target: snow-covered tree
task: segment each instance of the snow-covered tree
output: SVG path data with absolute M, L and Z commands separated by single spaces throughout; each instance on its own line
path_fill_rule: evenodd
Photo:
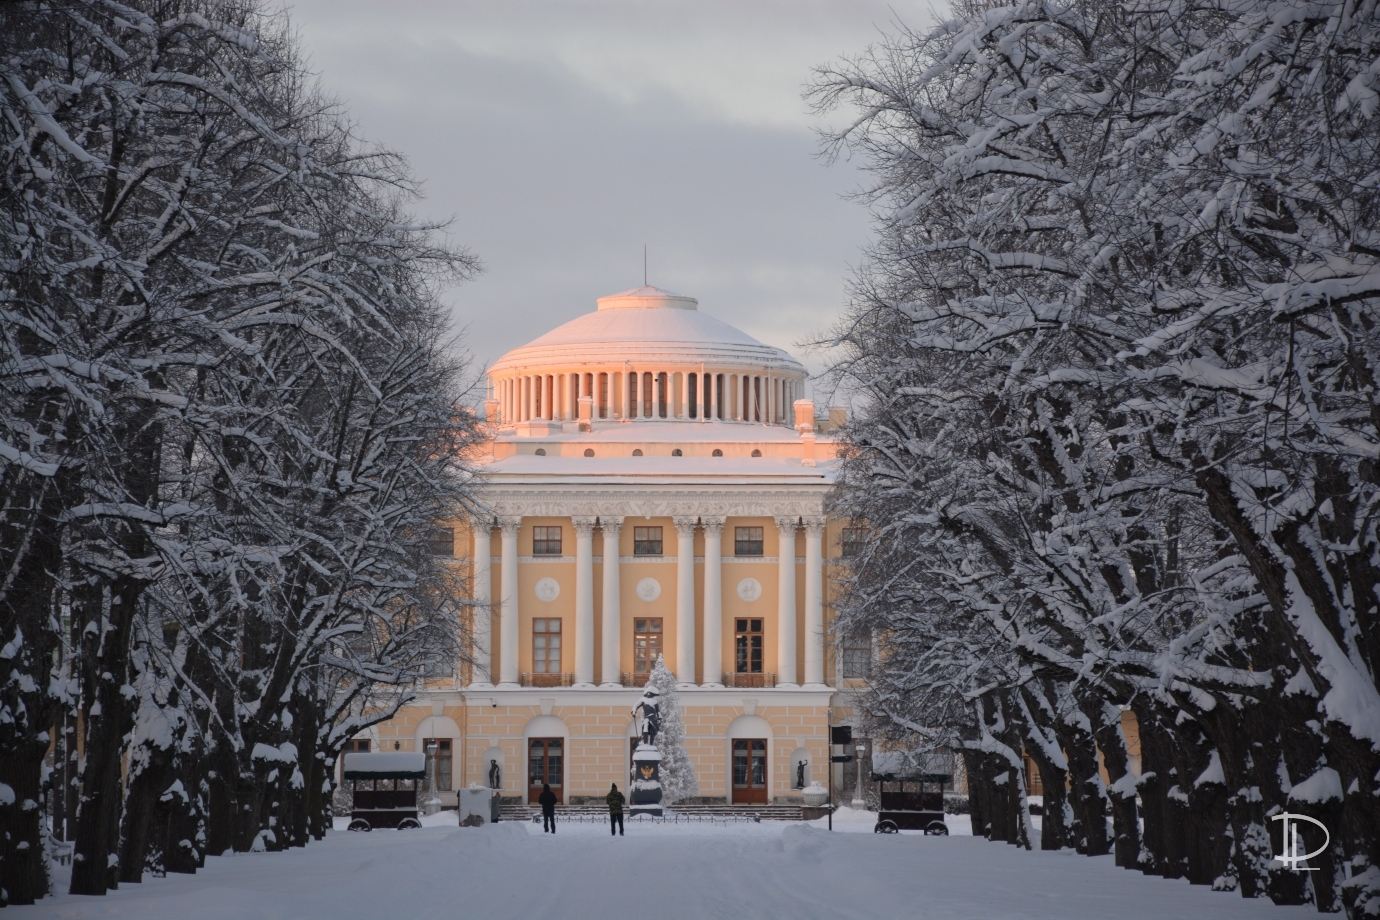
M 1095 853 L 1100 799 L 1112 807 L 1117 864 L 1358 916 L 1380 913 L 1380 792 L 1372 766 L 1380 752 L 1380 613 L 1375 464 L 1380 453 L 1377 206 L 1376 55 L 1380 32 L 1375 4 L 1253 1 L 1207 5 L 1031 2 L 955 4 L 951 20 L 925 35 L 902 30 L 858 60 L 822 70 L 814 97 L 825 108 L 846 101 L 861 114 L 830 140 L 864 158 L 879 233 L 834 340 L 848 352 L 837 373 L 865 402 L 836 508 L 877 534 L 848 577 L 839 626 L 936 638 L 954 657 L 948 670 L 922 642 L 893 643 L 865 706 L 891 732 L 947 732 L 960 743 L 971 778 L 1009 776 L 1001 749 L 1020 739 L 1050 788 L 1071 780 L 1066 840 Z M 1270 815 L 1285 809 L 1315 816 L 1335 830 L 1307 883 L 1271 864 Z M 1119 714 L 1129 708 L 1140 723 L 1143 775 L 1130 776 Z M 1095 772 L 1100 752 L 1113 782 L 1103 790 Z M 1009 820 L 983 822 L 994 838 Z
M 666 665 L 662 656 L 658 656 L 648 680 L 648 685 L 657 689 L 659 696 L 661 727 L 655 744 L 661 756 L 660 775 L 664 803 L 670 805 L 698 795 L 698 784 L 692 760 L 686 746 L 686 733 L 678 694 L 676 677 Z
M 433 521 L 455 515 L 467 499 L 462 457 L 478 433 L 459 366 L 448 354 L 439 289 L 478 267 L 405 212 L 418 187 L 398 155 L 361 143 L 344 113 L 316 89 L 285 19 L 255 0 L 114 3 L 63 0 L 0 6 L 0 500 L 0 775 L 0 893 L 13 902 L 33 901 L 47 890 L 42 816 L 76 844 L 72 891 L 96 894 L 152 867 L 192 872 L 210 851 L 298 845 L 324 832 L 323 786 L 344 737 L 402 704 L 417 682 L 454 665 L 461 621 L 452 573 L 426 551 Z M 56 730 L 59 787 L 45 786 L 44 756 Z

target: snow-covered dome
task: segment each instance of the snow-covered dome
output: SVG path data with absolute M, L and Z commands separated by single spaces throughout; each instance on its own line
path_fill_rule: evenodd
M 728 324 L 699 311 L 696 299 L 645 286 L 597 299 L 597 308 L 504 355 L 490 370 L 490 419 L 505 429 L 546 430 L 547 423 L 579 421 L 583 432 L 604 421 L 721 421 L 793 425 L 793 403 L 804 396 L 806 375 L 803 366 L 782 349 L 767 345 Z
M 702 363 L 716 370 L 753 370 L 804 380 L 805 368 L 784 350 L 764 344 L 727 323 L 699 311 L 697 300 L 648 285 L 597 299 L 597 311 L 583 314 L 503 356 L 491 369 L 492 376 L 503 376 L 517 371 L 567 368 L 573 364 L 622 367 L 626 363 L 649 369 L 667 367 L 698 368 Z

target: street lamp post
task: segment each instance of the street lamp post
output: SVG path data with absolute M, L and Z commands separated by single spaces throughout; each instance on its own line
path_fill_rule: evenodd
M 864 810 L 866 804 L 863 795 L 863 766 L 865 750 L 865 745 L 862 739 L 858 739 L 856 747 L 856 758 L 857 780 L 855 796 L 850 806 L 857 810 Z

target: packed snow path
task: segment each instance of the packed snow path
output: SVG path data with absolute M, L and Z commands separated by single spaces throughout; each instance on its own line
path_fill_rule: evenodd
M 567 823 L 552 837 L 531 824 L 502 823 L 477 829 L 433 826 L 411 831 L 335 832 L 324 841 L 292 852 L 212 858 L 200 873 L 125 885 L 103 898 L 61 896 L 9 911 L 16 918 L 188 918 L 194 920 L 321 918 L 344 920 L 387 917 L 421 920 L 642 917 L 671 920 L 850 918 L 1080 920 L 1145 920 L 1316 917 L 1312 908 L 1286 908 L 1116 869 L 1110 859 L 1024 851 L 974 838 L 834 832 L 794 823 L 630 827 L 625 838 L 610 838 L 606 826 Z

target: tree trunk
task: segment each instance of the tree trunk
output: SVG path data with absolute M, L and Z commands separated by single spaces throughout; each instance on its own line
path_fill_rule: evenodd
M 100 588 L 88 585 L 87 602 L 82 605 L 84 622 L 94 625 L 94 632 L 88 628 L 83 636 L 88 640 L 83 656 L 83 699 L 86 718 L 85 763 L 81 779 L 81 800 L 78 813 L 70 894 L 102 894 L 118 886 L 118 842 L 122 795 L 121 769 L 123 739 L 132 726 L 134 710 L 122 691 L 127 682 L 129 642 L 136 604 L 143 587 L 124 575 L 112 581 L 107 610 L 103 610 Z M 104 614 L 107 629 L 99 628 Z
M 1106 824 L 1107 804 L 1105 787 L 1099 774 L 1095 743 L 1092 734 L 1084 727 L 1066 719 L 1058 721 L 1054 727 L 1069 764 L 1069 797 L 1079 824 L 1079 837 L 1073 841 L 1078 852 L 1092 856 L 1105 855 L 1111 851 Z
M 1120 710 L 1104 700 L 1088 699 L 1083 708 L 1095 730 L 1095 736 L 1110 783 L 1108 791 L 1113 821 L 1115 865 L 1125 868 L 1135 868 L 1138 864 L 1140 852 L 1140 835 L 1137 811 L 1135 778 L 1132 774 Z
M 0 509 L 0 566 L 10 584 L 0 595 L 0 647 L 6 648 L 3 672 L 14 677 L 0 683 L 0 711 L 12 716 L 0 723 L 0 781 L 10 792 L 0 796 L 0 904 L 30 904 L 46 895 L 49 887 L 42 827 L 43 769 L 58 708 L 49 693 L 50 674 L 59 644 L 57 631 L 52 628 L 55 575 L 61 568 L 61 534 L 57 522 L 63 501 L 63 481 L 16 471 L 21 483 L 4 497 L 9 507 Z

